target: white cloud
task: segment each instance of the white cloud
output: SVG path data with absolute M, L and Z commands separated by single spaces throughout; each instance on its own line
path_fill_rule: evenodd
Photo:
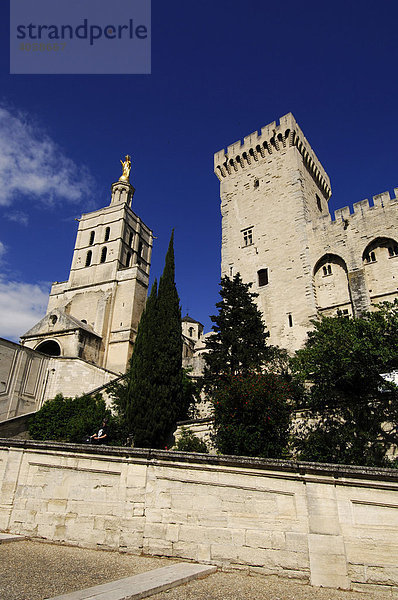
M 74 202 L 81 200 L 85 195 L 89 194 L 91 177 L 85 168 L 79 166 L 64 154 L 60 147 L 38 126 L 32 123 L 32 119 L 27 114 L 19 113 L 13 113 L 7 108 L 0 106 L 0 205 L 8 206 L 22 195 L 36 198 L 45 203 L 53 203 L 60 200 Z
M 0 279 L 0 337 L 15 341 L 19 341 L 19 337 L 39 321 L 45 314 L 48 301 L 48 289 L 38 285 L 18 282 L 7 282 Z
M 2 258 L 6 251 L 6 248 L 4 244 L 0 241 L 0 262 Z
M 15 211 L 11 212 L 7 211 L 7 212 L 4 216 L 10 221 L 16 222 L 17 223 L 21 225 L 27 226 L 29 221 L 28 215 L 25 213 L 21 211 Z

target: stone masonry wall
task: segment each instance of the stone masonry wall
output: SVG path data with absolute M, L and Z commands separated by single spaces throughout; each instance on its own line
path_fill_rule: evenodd
M 336 210 L 333 221 L 328 208 L 331 191 L 329 178 L 291 113 L 280 119 L 278 124 L 274 122 L 216 153 L 214 159 L 214 171 L 220 182 L 222 225 L 221 274 L 231 277 L 239 272 L 244 281 L 252 284 L 252 291 L 258 294 L 257 302 L 270 333 L 270 343 L 281 346 L 292 352 L 304 345 L 312 320 L 321 314 L 334 316 L 339 310 L 348 315 L 359 315 L 385 300 L 392 301 L 398 297 L 398 189 L 393 197 L 387 192 L 375 196 L 371 204 L 367 199 L 354 203 L 353 212 L 347 207 Z
M 53 398 L 61 392 L 65 397 L 75 397 L 92 391 L 105 385 L 116 378 L 116 374 L 77 358 L 51 357 L 49 363 L 49 375 L 45 395 L 45 400 Z
M 0 338 L 0 421 L 36 411 L 43 401 L 45 394 L 49 357 L 10 341 Z
M 0 530 L 92 548 L 108 548 L 135 553 L 176 557 L 230 567 L 296 578 L 321 586 L 372 590 L 374 585 L 398 592 L 398 471 L 234 457 L 210 456 L 173 452 L 49 443 L 0 440 Z
M 25 346 L 0 338 L 0 422 L 39 410 L 46 399 L 54 398 L 56 394 L 61 393 L 65 396 L 75 397 L 92 391 L 108 383 L 118 376 L 114 373 L 78 358 L 50 357 L 33 350 Z

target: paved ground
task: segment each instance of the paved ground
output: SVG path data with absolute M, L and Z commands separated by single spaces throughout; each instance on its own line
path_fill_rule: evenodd
M 175 563 L 180 561 L 120 554 L 116 552 L 97 551 L 30 541 L 21 541 L 0 545 L 0 600 L 40 600 L 133 575 Z M 192 582 L 171 590 L 152 596 L 152 600 L 384 600 L 393 598 L 390 593 L 380 592 L 368 594 L 315 588 L 274 577 L 252 576 L 239 572 L 223 573 L 219 572 L 204 579 Z

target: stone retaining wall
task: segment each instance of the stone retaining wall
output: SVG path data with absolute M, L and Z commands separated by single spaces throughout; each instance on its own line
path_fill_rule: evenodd
M 283 461 L 192 454 L 175 452 L 88 446 L 16 440 L 0 440 L 0 530 L 88 547 L 110 548 L 136 553 L 177 557 L 228 567 L 250 569 L 258 572 L 297 578 L 322 586 L 371 590 L 375 584 L 398 592 L 398 471 Z

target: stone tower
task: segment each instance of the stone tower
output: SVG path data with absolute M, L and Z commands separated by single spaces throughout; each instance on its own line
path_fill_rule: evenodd
M 292 115 L 288 114 L 280 119 L 279 127 L 275 122 L 263 128 L 260 135 L 256 132 L 244 139 L 243 146 L 240 141 L 215 155 L 215 172 L 221 182 L 222 244 L 222 275 L 232 276 L 239 271 L 244 281 L 253 283 L 252 291 L 259 293 L 258 301 L 271 336 L 270 343 L 277 343 L 288 348 L 299 347 L 305 339 L 309 325 L 309 318 L 316 315 L 316 307 L 311 278 L 311 262 L 307 240 L 307 222 L 322 212 L 327 212 L 327 203 L 331 193 L 329 178 L 296 123 Z
M 131 353 L 142 311 L 146 302 L 153 239 L 152 232 L 130 208 L 135 189 L 126 178 L 113 184 L 111 188 L 111 200 L 109 206 L 83 215 L 80 219 L 69 278 L 66 282 L 55 282 L 51 289 L 46 316 L 21 338 L 22 344 L 54 356 L 77 357 L 116 373 L 125 372 Z
M 301 347 L 304 343 L 313 318 L 320 314 L 333 315 L 339 310 L 347 314 L 359 314 L 384 300 L 393 300 L 398 294 L 398 201 L 387 193 L 374 197 L 372 206 L 368 200 L 355 203 L 353 214 L 347 206 L 335 212 L 334 220 L 329 213 L 328 202 L 331 195 L 330 180 L 291 113 L 280 119 L 279 126 L 274 122 L 240 141 L 215 154 L 214 166 L 220 185 L 222 224 L 222 275 L 232 276 L 239 271 L 244 282 L 251 282 L 253 291 L 259 294 L 258 303 L 271 336 L 270 342 L 293 351 Z

